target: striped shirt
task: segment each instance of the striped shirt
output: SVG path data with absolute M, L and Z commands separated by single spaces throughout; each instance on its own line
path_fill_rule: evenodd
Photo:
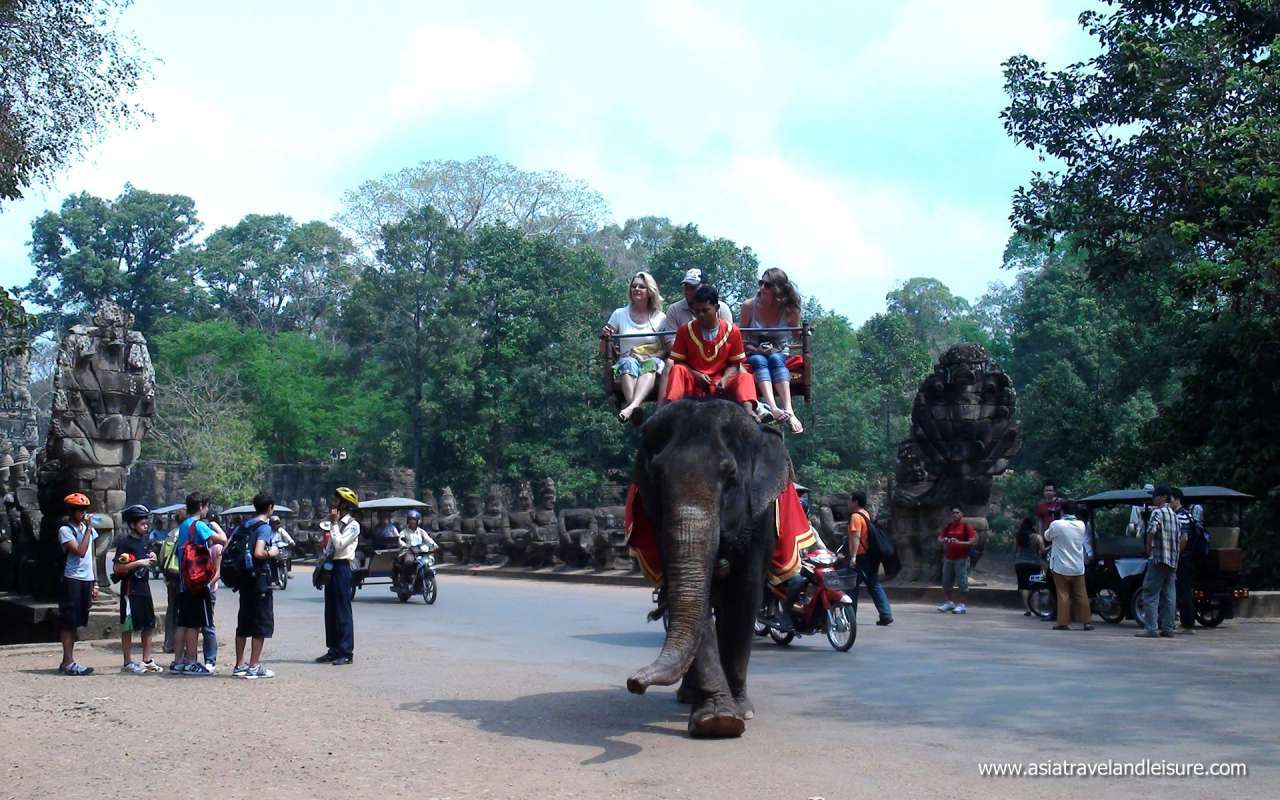
M 1181 526 L 1174 511 L 1167 504 L 1152 510 L 1146 529 L 1147 534 L 1150 538 L 1150 560 L 1154 563 L 1160 563 L 1176 568 L 1179 556 L 1181 540 Z

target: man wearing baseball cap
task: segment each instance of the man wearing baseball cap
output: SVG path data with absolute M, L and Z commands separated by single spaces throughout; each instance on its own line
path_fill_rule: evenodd
M 707 283 L 705 271 L 699 268 L 692 268 L 687 270 L 682 281 L 683 299 L 667 308 L 665 321 L 660 330 L 663 335 L 661 339 L 664 349 L 669 352 L 675 338 L 675 332 L 682 326 L 686 325 L 694 319 L 691 305 L 694 295 L 699 287 Z M 669 372 L 665 370 L 659 375 L 657 395 L 660 404 L 666 396 Z M 732 315 L 727 304 L 720 300 L 718 307 L 717 319 L 732 323 Z

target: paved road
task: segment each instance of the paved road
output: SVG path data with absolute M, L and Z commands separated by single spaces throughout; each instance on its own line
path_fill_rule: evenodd
M 593 770 L 665 792 L 682 781 L 726 780 L 748 796 L 842 797 L 912 785 L 918 795 L 956 796 L 950 789 L 968 786 L 999 796 L 1014 791 L 1014 781 L 977 778 L 977 763 L 987 761 L 1097 760 L 1244 761 L 1252 774 L 1242 781 L 1216 781 L 1212 793 L 1275 798 L 1280 792 L 1276 721 L 1280 716 L 1280 625 L 1238 622 L 1191 637 L 1151 641 L 1134 639 L 1132 624 L 1065 633 L 1011 611 L 975 609 L 964 617 L 938 613 L 930 606 L 900 606 L 892 627 L 863 626 L 853 651 L 836 654 L 822 638 L 800 638 L 787 649 L 759 639 L 753 654 L 750 685 L 759 715 L 738 742 L 692 742 L 683 737 L 684 712 L 667 689 L 634 698 L 621 687 L 628 674 L 654 657 L 663 639 L 660 625 L 644 621 L 650 594 L 640 589 L 457 577 L 445 579 L 437 605 L 400 604 L 385 587 L 367 587 L 356 598 L 358 668 L 346 674 L 402 711 L 420 713 L 423 731 L 438 717 L 464 722 L 541 765 L 566 771 Z M 280 631 L 288 631 L 272 648 L 282 659 L 301 658 L 320 652 L 320 595 L 300 580 L 277 598 Z M 1109 781 L 1078 779 L 1036 782 L 1037 794 L 1106 794 L 1158 788 L 1172 795 L 1204 796 L 1203 780 Z
M 224 676 L 209 679 L 120 675 L 118 650 L 86 646 L 77 655 L 99 672 L 83 680 L 54 676 L 55 650 L 0 650 L 0 752 L 5 768 L 0 797 L 100 797 L 124 765 L 163 759 L 164 769 L 146 772 L 157 797 L 198 792 L 211 798 L 539 798 L 848 798 L 1125 798 L 1134 796 L 1268 798 L 1280 796 L 1275 720 L 1280 717 L 1280 624 L 1234 623 L 1187 639 L 1134 640 L 1132 625 L 1063 633 L 1009 610 L 974 609 L 964 617 L 937 614 L 929 605 L 899 605 L 891 628 L 865 627 L 851 653 L 835 653 L 823 639 L 801 639 L 787 649 L 759 639 L 752 660 L 751 692 L 759 713 L 741 740 L 693 742 L 685 734 L 686 711 L 666 688 L 636 698 L 622 688 L 627 675 L 654 657 L 662 640 L 660 625 L 644 622 L 650 595 L 643 589 L 450 576 L 443 581 L 438 605 L 400 604 L 385 587 L 368 587 L 356 599 L 356 665 L 338 668 L 311 663 L 323 647 L 322 602 L 301 571 L 288 591 L 276 594 L 277 634 L 266 651 L 276 681 L 238 682 Z M 1131 761 L 1145 758 L 1178 761 L 1243 761 L 1250 769 L 1244 779 L 1004 779 L 978 777 L 979 762 Z M 217 612 L 226 648 L 233 629 L 237 597 L 224 592 Z M 255 764 L 251 773 L 230 769 L 227 760 L 244 757 Z M 80 743 L 70 768 L 68 742 Z M 67 770 L 92 780 L 68 782 Z

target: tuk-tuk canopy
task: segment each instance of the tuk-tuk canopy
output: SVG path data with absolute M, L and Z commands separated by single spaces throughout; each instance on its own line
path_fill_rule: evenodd
M 257 513 L 253 505 L 249 504 L 235 507 L 223 510 L 219 515 L 246 514 L 255 514 Z M 294 510 L 282 505 L 275 505 L 273 514 L 292 514 Z
M 358 508 L 362 510 L 386 511 L 427 508 L 428 504 L 411 498 L 401 497 L 388 497 L 363 501 L 358 504 Z
M 175 503 L 150 510 L 152 515 L 160 515 L 173 513 L 179 510 L 185 509 L 185 503 Z
M 1124 504 L 1135 505 L 1144 505 L 1150 502 L 1152 495 L 1151 489 L 1122 489 L 1101 492 L 1082 498 L 1079 502 L 1092 506 L 1120 505 Z M 1231 500 L 1238 501 L 1252 500 L 1253 496 L 1229 488 L 1217 486 L 1185 486 L 1181 487 L 1186 502 Z

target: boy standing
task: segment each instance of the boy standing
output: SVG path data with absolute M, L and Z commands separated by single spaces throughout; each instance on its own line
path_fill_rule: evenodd
M 191 493 L 186 499 L 187 518 L 179 526 L 176 544 L 179 564 L 179 588 L 177 601 L 175 658 L 169 672 L 181 675 L 207 676 L 212 674 L 196 657 L 196 641 L 198 632 L 212 623 L 213 609 L 211 598 L 207 585 L 189 586 L 185 579 L 187 564 L 184 552 L 186 543 L 191 540 L 207 548 L 214 544 L 226 544 L 226 536 L 216 524 L 204 521 L 208 511 L 208 499 L 198 493 Z
M 127 533 L 117 544 L 113 573 L 121 582 L 120 609 L 122 650 L 124 662 L 122 672 L 133 674 L 159 673 L 164 669 L 151 658 L 151 641 L 156 619 L 148 578 L 150 569 L 157 561 L 151 549 L 150 534 L 150 510 L 144 505 L 134 505 L 123 510 L 122 517 L 127 527 Z M 138 631 L 141 642 L 142 662 L 132 660 L 132 631 Z
M 256 515 L 243 523 L 236 535 L 253 537 L 251 545 L 253 572 L 250 582 L 239 589 L 239 609 L 236 633 L 236 666 L 232 675 L 248 679 L 270 679 L 275 673 L 259 664 L 266 638 L 272 638 L 274 628 L 273 597 L 271 563 L 279 554 L 279 549 L 272 544 L 274 534 L 270 522 L 274 506 L 274 498 L 264 493 L 260 493 L 252 499 Z M 246 641 L 251 639 L 250 660 L 245 663 L 244 656 Z
M 90 605 L 98 596 L 99 591 L 95 581 L 93 543 L 97 536 L 96 532 L 88 522 L 87 515 L 90 502 L 87 496 L 78 492 L 67 495 L 63 500 L 68 512 L 68 520 L 59 529 L 59 543 L 66 556 L 59 606 L 59 619 L 62 659 L 59 670 L 63 675 L 84 676 L 92 674 L 93 668 L 78 664 L 72 657 L 78 628 L 88 624 Z

